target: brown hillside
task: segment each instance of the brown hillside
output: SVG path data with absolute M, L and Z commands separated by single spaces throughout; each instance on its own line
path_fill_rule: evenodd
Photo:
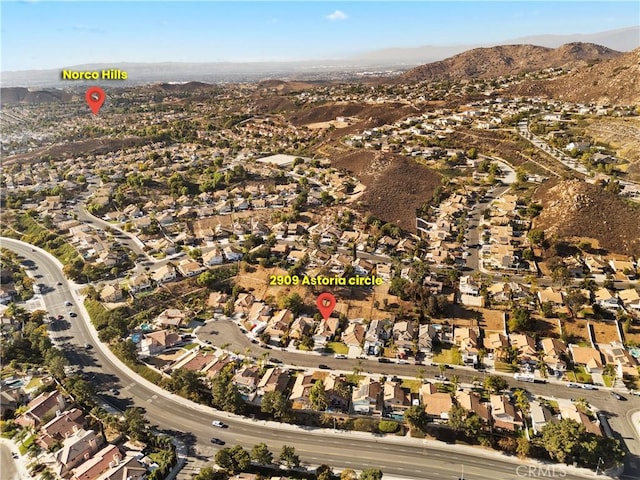
M 552 80 L 542 81 L 526 81 L 514 87 L 511 92 L 517 95 L 538 96 L 544 96 L 581 103 L 596 102 L 603 104 L 635 104 L 640 102 L 640 48 L 600 63 L 590 66 L 585 66 L 575 69 L 567 75 Z
M 441 184 L 441 176 L 437 173 L 404 156 L 372 151 L 361 150 L 332 158 L 332 166 L 339 168 L 344 168 L 352 172 L 368 187 L 361 199 L 361 211 L 370 213 L 384 221 L 394 223 L 408 231 L 415 232 L 415 213 L 417 208 L 421 206 L 432 197 L 435 188 Z
M 596 60 L 607 59 L 620 55 L 620 53 L 602 46 L 586 43 L 570 43 L 554 49 L 531 45 L 508 45 L 473 49 L 443 60 L 423 65 L 407 71 L 399 77 L 398 82 L 406 82 L 429 81 L 433 82 L 446 81 L 457 81 L 472 78 L 478 78 L 487 79 L 534 71 L 552 67 L 572 67 Z
M 390 123 L 416 112 L 414 108 L 402 103 L 371 104 L 365 103 L 329 103 L 318 106 L 314 106 L 291 114 L 288 118 L 291 123 L 297 127 L 314 123 L 325 122 L 333 120 L 339 116 L 356 117 L 366 122 L 366 126 L 360 125 L 359 127 L 370 128 Z
M 561 238 L 586 237 L 596 239 L 601 247 L 613 253 L 640 256 L 640 222 L 636 221 L 640 218 L 640 205 L 631 205 L 617 195 L 597 186 L 578 180 L 568 180 L 566 181 L 549 181 L 539 188 L 533 198 L 544 206 L 541 215 L 534 221 L 534 228 L 543 229 L 547 238 L 554 236 Z
M 0 95 L 1 105 L 34 104 L 53 103 L 66 102 L 70 101 L 74 96 L 70 93 L 57 90 L 31 90 L 21 87 L 6 87 L 4 88 L 0 88 Z

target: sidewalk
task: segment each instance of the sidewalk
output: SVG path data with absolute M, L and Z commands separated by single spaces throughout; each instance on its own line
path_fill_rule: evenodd
M 0 480 L 26 480 L 34 478 L 29 473 L 27 467 L 27 457 L 20 455 L 17 445 L 11 440 L 0 437 L 0 450 L 2 450 L 2 467 L 0 470 Z M 7 451 L 9 456 L 18 455 L 12 458 L 13 462 L 13 468 L 8 464 L 5 464 L 5 451 Z

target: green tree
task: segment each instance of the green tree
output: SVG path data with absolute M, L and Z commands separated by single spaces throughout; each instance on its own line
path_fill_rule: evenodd
M 359 480 L 381 480 L 383 477 L 383 473 L 380 469 L 374 468 L 369 468 L 364 470 L 363 470 L 359 478 Z
M 264 413 L 269 413 L 273 415 L 274 419 L 282 421 L 288 419 L 290 408 L 287 398 L 279 391 L 275 390 L 264 394 L 261 405 L 261 411 Z
M 332 480 L 334 476 L 332 469 L 329 465 L 323 464 L 319 466 L 315 469 L 316 480 Z
M 211 388 L 213 406 L 222 410 L 238 414 L 242 412 L 244 408 L 244 402 L 235 383 L 233 382 L 234 370 L 233 365 L 229 364 L 223 368 L 221 372 L 213 379 Z
M 510 331 L 515 332 L 530 331 L 533 325 L 533 322 L 531 318 L 530 313 L 526 308 L 517 307 L 511 310 L 509 317 L 508 324 Z
M 508 383 L 503 377 L 495 375 L 490 375 L 484 378 L 484 388 L 488 390 L 491 394 L 496 394 L 508 388 Z
M 428 420 L 428 415 L 426 414 L 424 406 L 418 405 L 414 405 L 405 410 L 404 414 L 404 418 L 406 422 L 407 422 L 411 429 L 415 429 L 421 431 L 425 431 Z
M 273 463 L 273 455 L 265 443 L 261 443 L 254 445 L 251 451 L 251 459 L 255 462 L 262 465 L 269 465 Z
M 299 467 L 300 463 L 299 456 L 295 453 L 295 449 L 293 446 L 283 445 L 278 459 L 290 469 Z
M 325 382 L 321 379 L 314 383 L 310 390 L 309 394 L 309 398 L 311 405 L 312 409 L 319 411 L 323 411 L 327 409 L 328 401 L 324 383 Z
M 144 417 L 142 409 L 139 407 L 130 407 L 125 410 L 123 423 L 126 434 L 133 440 L 145 440 L 147 437 L 147 428 L 148 420 Z
M 297 316 L 304 307 L 304 303 L 302 297 L 298 293 L 294 292 L 283 298 L 282 303 L 282 307 L 290 310 L 294 316 Z
M 210 467 L 203 467 L 200 471 L 194 478 L 194 480 L 227 480 L 228 476 L 224 472 L 216 471 Z
M 358 475 L 357 474 L 354 470 L 350 469 L 345 469 L 341 472 L 340 479 L 341 480 L 357 480 Z
M 536 229 L 531 229 L 533 230 L 530 230 L 527 236 L 530 241 L 533 245 L 540 246 L 544 243 L 545 239 L 545 235 L 544 231 Z

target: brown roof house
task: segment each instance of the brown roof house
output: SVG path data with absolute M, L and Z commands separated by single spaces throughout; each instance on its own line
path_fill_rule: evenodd
M 71 480 L 93 480 L 119 463 L 123 456 L 116 445 L 109 445 L 96 453 L 93 457 L 74 469 L 73 468 Z
M 62 395 L 56 390 L 49 392 L 44 392 L 28 403 L 28 410 L 26 411 L 16 419 L 15 423 L 23 427 L 32 427 L 39 426 L 46 416 L 54 415 L 58 411 L 63 411 L 66 405 L 66 403 Z
M 523 426 L 523 421 L 516 408 L 510 401 L 508 397 L 503 395 L 491 395 L 490 399 L 491 409 L 491 415 L 493 416 L 495 427 L 513 431 Z
M 454 343 L 460 347 L 463 362 L 468 363 L 477 363 L 477 358 L 480 345 L 479 329 L 475 327 L 456 327 L 454 331 Z
M 62 448 L 55 453 L 54 456 L 56 463 L 54 470 L 58 475 L 65 477 L 72 469 L 90 459 L 102 444 L 102 438 L 92 430 L 87 430 L 81 429 L 65 439 L 62 444 Z
M 575 364 L 584 366 L 589 373 L 602 373 L 603 369 L 603 361 L 601 353 L 593 347 L 582 347 L 572 344 L 568 346 Z
M 379 382 L 367 377 L 361 381 L 358 387 L 353 390 L 352 397 L 352 401 L 353 409 L 356 414 L 364 414 L 381 413 L 381 401 L 382 387 Z
M 54 419 L 53 419 L 41 427 L 39 436 L 37 442 L 42 448 L 47 450 L 57 442 L 60 442 L 84 427 L 86 424 L 86 419 L 82 411 L 76 408 L 58 414 Z
M 179 334 L 173 332 L 165 329 L 145 334 L 143 339 L 140 342 L 140 353 L 143 355 L 154 355 L 181 342 L 181 338 Z

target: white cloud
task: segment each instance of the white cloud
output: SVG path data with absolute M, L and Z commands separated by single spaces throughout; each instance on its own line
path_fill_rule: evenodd
M 340 21 L 345 20 L 348 18 L 347 14 L 346 14 L 340 10 L 337 10 L 332 13 L 326 16 L 325 18 L 331 21 Z

